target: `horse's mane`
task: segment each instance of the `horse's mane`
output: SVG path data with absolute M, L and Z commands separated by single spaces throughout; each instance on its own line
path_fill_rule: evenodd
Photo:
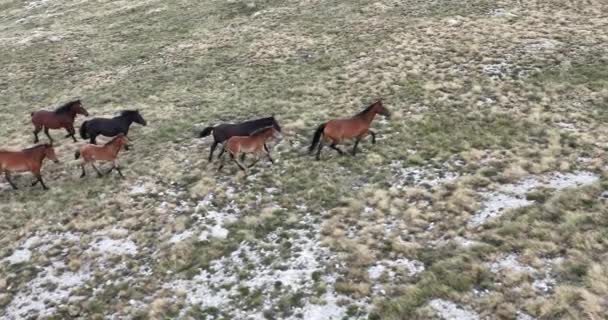
M 120 136 L 121 135 L 118 135 L 114 137 L 110 140 L 103 145 L 105 146 L 109 145 L 115 142 Z
M 51 146 L 50 144 L 46 143 L 45 144 L 41 144 L 37 145 L 34 146 L 29 148 L 23 149 L 23 151 L 31 151 L 41 148 L 47 148 Z
M 370 105 L 362 111 L 356 114 L 356 116 L 362 115 L 365 114 L 371 110 L 374 106 L 380 102 L 380 100 L 379 100 L 375 102 Z
M 265 131 L 269 129 L 273 128 L 273 126 L 266 126 L 261 128 L 260 128 L 254 131 L 249 135 L 252 136 L 256 136 L 263 133 Z
M 137 114 L 140 112 L 137 110 L 124 110 L 120 112 L 120 116 L 127 116 Z
M 80 101 L 81 100 L 77 99 L 69 102 L 56 109 L 54 112 L 58 114 L 66 113 L 70 111 L 73 104 L 74 104 Z

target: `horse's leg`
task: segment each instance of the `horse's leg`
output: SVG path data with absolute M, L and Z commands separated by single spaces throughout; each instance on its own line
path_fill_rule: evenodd
M 94 168 L 98 175 L 98 177 L 102 177 L 103 175 L 94 164 L 95 163 L 91 163 L 91 166 Z M 109 169 L 111 170 L 106 173 L 108 173 L 113 169 Z
M 341 149 L 337 147 L 337 142 L 336 144 L 335 142 L 331 144 L 330 147 L 331 148 L 337 151 L 340 155 L 344 155 L 344 153 Z
M 35 175 L 37 179 L 41 184 L 44 190 L 48 190 L 49 188 L 45 185 L 44 181 L 43 181 L 40 173 L 36 173 Z
M 274 161 L 271 156 L 270 152 L 266 147 L 266 145 L 264 145 L 264 152 L 269 160 L 270 160 L 271 163 L 274 163 Z
M 69 130 L 70 135 L 73 139 L 74 142 L 77 142 L 77 140 L 75 136 L 76 131 L 75 130 L 73 126 L 74 125 L 70 125 Z
M 82 172 L 80 176 L 80 178 L 84 178 L 86 175 L 85 166 L 83 162 L 80 166 L 81 166 Z
M 246 157 L 246 153 L 242 153 L 241 156 L 241 162 L 244 162 Z
M 44 127 L 44 132 L 46 136 L 47 136 L 51 143 L 52 145 L 53 141 L 53 140 L 49 133 L 49 129 L 48 127 Z
M 224 166 L 225 162 L 225 158 L 222 156 L 219 157 L 220 161 L 220 165 L 218 169 L 218 172 L 221 171 Z
M 376 142 L 376 136 L 375 132 L 374 132 L 370 130 L 368 132 L 372 137 L 372 144 L 375 144 Z
M 320 155 L 321 151 L 324 146 L 324 142 L 323 141 L 319 141 L 319 143 L 316 156 L 316 160 L 320 160 Z
M 214 140 L 214 141 L 211 147 L 210 152 L 208 159 L 208 162 L 210 162 L 212 161 L 212 157 L 215 150 L 218 144 L 218 142 Z M 220 152 L 223 153 L 223 150 Z M 220 155 L 221 157 L 221 154 Z M 218 157 L 219 159 L 219 156 Z
M 354 146 L 352 151 L 352 155 L 354 156 L 356 155 L 357 147 L 361 139 L 361 137 L 357 137 L 355 141 Z
M 38 143 L 39 141 L 38 134 L 42 129 L 42 127 L 40 126 L 35 126 L 34 133 L 33 131 L 35 138 L 34 143 Z
M 119 166 L 115 166 L 115 167 L 117 171 L 121 177 L 122 178 L 124 179 L 125 177 L 122 173 Z
M 242 170 L 246 172 L 247 171 L 244 165 L 239 161 L 238 156 L 239 155 L 235 156 L 233 154 L 233 159 L 237 164 L 240 168 Z
M 96 133 L 92 134 L 90 132 L 90 144 L 92 144 L 96 145 L 96 138 L 97 134 Z
M 13 189 L 17 190 L 18 189 L 14 183 L 12 181 L 10 177 L 9 171 L 7 170 L 5 170 L 4 173 L 5 173 L 5 177 L 6 179 Z
M 218 159 L 224 154 L 225 150 L 225 148 L 223 148 L 220 150 L 220 154 L 218 155 Z
M 259 155 L 256 155 L 256 156 L 252 162 L 248 167 L 249 168 L 253 167 L 259 160 Z

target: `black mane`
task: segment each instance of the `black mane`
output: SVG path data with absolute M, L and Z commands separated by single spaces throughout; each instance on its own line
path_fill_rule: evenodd
M 61 114 L 70 112 L 73 104 L 80 102 L 80 100 L 78 99 L 69 102 L 56 109 L 54 112 L 58 114 Z
M 366 108 L 362 111 L 358 113 L 357 112 L 357 116 L 365 114 L 371 110 L 379 101 L 377 101 L 373 103 Z
M 132 116 L 140 113 L 139 112 L 138 110 L 124 110 L 120 112 L 120 116 L 123 117 L 128 116 Z
M 46 143 L 44 144 L 39 144 L 25 149 L 22 151 L 29 151 L 44 147 L 45 148 L 47 148 L 51 146 L 50 144 Z

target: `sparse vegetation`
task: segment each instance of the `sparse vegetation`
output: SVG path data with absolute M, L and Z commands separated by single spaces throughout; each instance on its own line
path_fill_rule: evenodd
M 459 317 L 508 319 L 601 318 L 607 313 L 608 269 L 606 265 L 608 110 L 606 3 L 599 1 L 443 1 L 187 1 L 0 1 L 0 61 L 4 69 L 0 84 L 0 147 L 18 149 L 32 145 L 29 112 L 79 98 L 92 116 L 111 116 L 121 109 L 139 108 L 149 126 L 132 128 L 133 149 L 120 156 L 126 179 L 78 177 L 80 171 L 72 157 L 77 145 L 52 130 L 61 164 L 46 163 L 42 173 L 52 190 L 23 187 L 15 191 L 0 177 L 0 317 L 101 318 L 155 319 L 168 318 L 225 319 L 253 317 L 272 319 L 418 319 Z M 285 139 L 273 148 L 277 164 L 257 164 L 247 177 L 234 171 L 217 174 L 217 163 L 207 164 L 208 141 L 195 138 L 196 132 L 206 125 L 275 114 L 284 130 Z M 325 120 L 354 113 L 381 96 L 392 115 L 391 120 L 376 119 L 377 144 L 365 138 L 356 157 L 327 152 L 319 163 L 306 154 L 314 128 Z M 26 174 L 13 177 L 18 186 L 27 186 L 33 178 Z

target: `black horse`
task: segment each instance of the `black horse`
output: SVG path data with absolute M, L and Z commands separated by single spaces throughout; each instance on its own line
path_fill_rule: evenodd
M 211 147 L 208 161 L 211 162 L 214 151 L 219 143 L 222 143 L 233 136 L 248 136 L 260 129 L 273 126 L 277 131 L 281 132 L 281 128 L 273 115 L 272 117 L 270 117 L 247 121 L 236 124 L 222 124 L 215 126 L 211 126 L 204 129 L 200 132 L 199 137 L 205 137 L 209 135 L 213 132 L 214 141 Z M 222 155 L 225 149 L 222 149 L 218 157 Z M 268 151 L 266 144 L 264 144 L 265 151 Z
M 96 136 L 101 135 L 108 137 L 112 137 L 122 133 L 127 137 L 130 126 L 134 122 L 145 126 L 148 124 L 141 115 L 138 110 L 123 110 L 119 116 L 110 119 L 104 118 L 96 118 L 83 122 L 79 131 L 82 138 L 86 139 L 90 138 L 90 144 L 96 144 Z

